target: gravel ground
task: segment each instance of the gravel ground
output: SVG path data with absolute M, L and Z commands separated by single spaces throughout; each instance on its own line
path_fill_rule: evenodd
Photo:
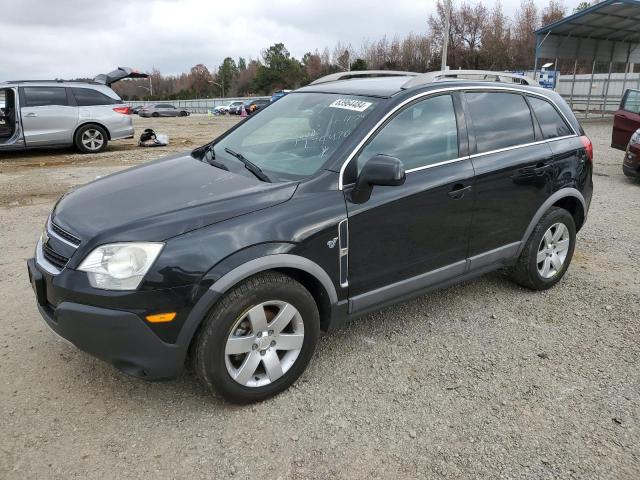
M 499 272 L 377 312 L 323 337 L 310 367 L 293 388 L 274 399 L 249 407 L 230 406 L 208 395 L 188 373 L 173 381 L 150 383 L 125 376 L 53 336 L 39 317 L 24 265 L 55 199 L 66 189 L 120 169 L 199 144 L 232 124 L 235 120 L 194 116 L 183 119 L 135 119 L 138 132 L 149 125 L 171 137 L 171 146 L 161 149 L 138 149 L 132 141 L 113 143 L 109 151 L 92 157 L 59 150 L 0 156 L 0 265 L 6 273 L 0 280 L 5 313 L 0 320 L 0 478 L 252 478 L 583 478 L 640 479 L 640 331 L 640 277 L 637 264 L 640 253 L 640 184 L 626 179 L 621 172 L 622 153 L 608 148 L 611 123 L 587 123 L 585 127 L 595 146 L 595 194 L 587 224 L 580 233 L 572 265 L 563 281 L 552 290 L 536 294 L 517 287 Z

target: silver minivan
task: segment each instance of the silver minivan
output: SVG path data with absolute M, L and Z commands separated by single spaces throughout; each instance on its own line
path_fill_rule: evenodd
M 127 68 L 120 68 L 110 73 L 98 76 L 91 82 L 63 81 L 16 81 L 0 83 L 0 151 L 42 147 L 68 146 L 75 145 L 78 150 L 84 153 L 97 153 L 103 151 L 110 140 L 133 138 L 134 132 L 130 109 L 109 86 L 116 81 L 126 78 L 144 78 L 146 75 Z

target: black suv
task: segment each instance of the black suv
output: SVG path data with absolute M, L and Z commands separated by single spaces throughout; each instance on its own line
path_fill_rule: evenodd
M 346 78 L 332 76 L 291 93 L 202 147 L 96 180 L 63 196 L 52 211 L 28 268 L 41 316 L 54 331 L 86 351 L 137 377 L 156 379 L 178 375 L 188 359 L 199 380 L 232 402 L 264 400 L 288 387 L 303 372 L 313 354 L 320 331 L 328 331 L 355 317 L 441 286 L 458 282 L 506 266 L 519 284 L 539 291 L 560 281 L 571 261 L 577 232 L 584 224 L 592 193 L 592 146 L 572 112 L 557 93 L 521 84 L 451 79 L 436 81 L 428 74 L 397 73 L 378 76 Z

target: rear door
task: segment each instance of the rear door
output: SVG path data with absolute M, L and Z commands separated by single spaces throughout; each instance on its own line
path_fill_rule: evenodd
M 515 255 L 528 224 L 539 207 L 549 195 L 553 187 L 553 153 L 543 137 L 524 96 L 516 91 L 469 91 L 465 93 L 466 105 L 470 118 L 469 122 L 471 157 L 476 174 L 474 190 L 476 204 L 470 234 L 469 255 L 472 269 Z
M 634 90 L 630 89 L 625 92 L 620 107 L 616 112 L 614 116 L 614 122 L 612 136 L 612 147 L 617 149 L 626 150 L 629 141 L 633 133 L 640 128 L 640 90 Z
M 72 144 L 74 131 L 78 121 L 78 108 L 70 97 L 71 93 L 69 89 L 62 86 L 26 86 L 20 88 L 21 115 L 25 141 L 27 147 Z

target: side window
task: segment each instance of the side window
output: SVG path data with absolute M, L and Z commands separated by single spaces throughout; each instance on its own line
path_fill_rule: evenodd
M 555 108 L 548 102 L 542 99 L 534 97 L 528 97 L 529 102 L 540 125 L 544 138 L 549 139 L 564 136 L 571 135 L 572 132 Z
M 477 146 L 477 153 L 482 153 L 499 149 L 534 142 L 534 128 L 530 110 L 522 95 L 513 93 L 491 92 L 466 92 L 466 97 L 473 124 Z
M 168 104 L 164 104 L 163 107 L 164 108 L 171 109 L 175 109 L 176 107 L 172 105 Z
M 26 107 L 45 106 L 50 106 L 55 105 L 60 106 L 64 106 L 68 105 L 66 90 L 64 87 L 23 87 L 24 98 Z
M 627 111 L 635 113 L 640 113 L 640 91 L 629 90 L 624 100 L 622 108 Z
M 81 88 L 73 87 L 72 91 L 78 105 L 79 106 L 111 105 L 112 104 L 121 103 L 116 99 L 108 96 L 96 90 L 88 88 Z
M 448 95 L 440 95 L 419 102 L 407 108 L 392 119 L 373 139 L 360 153 L 358 157 L 358 171 L 360 171 L 366 161 L 377 154 L 386 154 L 400 159 L 407 170 L 457 158 L 459 155 L 456 117 L 452 97 Z

